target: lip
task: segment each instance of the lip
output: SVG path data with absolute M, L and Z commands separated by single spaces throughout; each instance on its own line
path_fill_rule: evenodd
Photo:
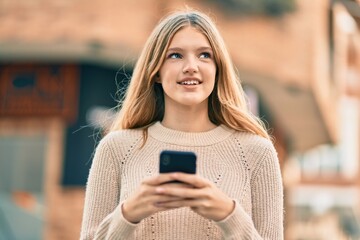
M 180 84 L 185 81 L 198 81 L 200 85 L 202 82 L 200 79 L 192 77 L 187 77 L 185 78 L 184 78 L 177 82 L 179 84 Z

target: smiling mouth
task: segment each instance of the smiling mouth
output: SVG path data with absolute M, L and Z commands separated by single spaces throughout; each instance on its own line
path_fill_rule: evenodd
M 178 84 L 183 85 L 197 85 L 201 84 L 201 82 L 197 80 L 185 80 L 187 81 L 178 82 Z

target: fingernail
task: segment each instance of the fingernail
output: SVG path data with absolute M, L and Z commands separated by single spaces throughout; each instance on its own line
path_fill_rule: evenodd
M 164 188 L 158 187 L 158 189 L 157 187 L 155 191 L 158 193 L 160 193 L 164 192 Z

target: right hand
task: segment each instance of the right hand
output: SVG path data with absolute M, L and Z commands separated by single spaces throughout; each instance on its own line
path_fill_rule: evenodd
M 128 199 L 124 201 L 121 207 L 123 215 L 125 219 L 132 223 L 138 223 L 143 219 L 157 212 L 176 208 L 177 207 L 169 208 L 158 205 L 160 203 L 164 203 L 174 201 L 178 201 L 182 199 L 182 198 L 156 193 L 156 188 L 163 184 L 169 187 L 174 188 L 192 188 L 192 186 L 184 183 L 166 183 L 173 180 L 174 180 L 171 174 L 161 174 L 156 176 L 149 178 L 143 181 L 136 191 Z

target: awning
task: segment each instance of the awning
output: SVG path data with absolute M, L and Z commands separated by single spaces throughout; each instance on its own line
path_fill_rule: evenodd
M 253 87 L 258 91 L 264 103 L 272 115 L 271 116 L 276 123 L 276 126 L 281 128 L 290 142 L 290 152 L 303 152 L 308 150 L 321 144 L 333 143 L 313 93 L 309 90 L 305 90 L 295 87 L 288 86 L 274 79 L 258 76 L 257 75 L 240 71 L 240 78 L 244 83 Z

